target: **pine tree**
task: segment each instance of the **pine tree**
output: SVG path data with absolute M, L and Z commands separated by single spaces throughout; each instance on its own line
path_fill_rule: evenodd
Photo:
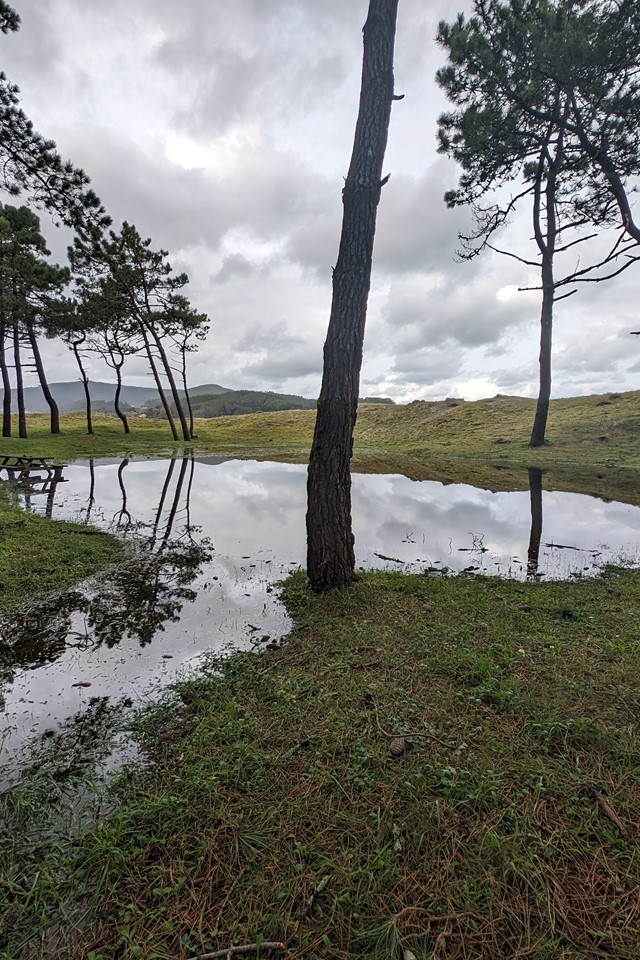
M 38 133 L 20 106 L 19 88 L 8 80 L 4 73 L 0 73 L 0 185 L 13 196 L 25 193 L 32 204 L 46 209 L 61 221 L 82 233 L 89 231 L 100 231 L 111 222 L 96 194 L 88 187 L 89 179 L 85 172 L 68 161 L 63 161 L 56 149 L 56 143 Z M 20 17 L 10 5 L 0 0 L 0 31 L 5 34 L 17 31 L 20 26 Z
M 48 263 L 46 258 L 50 255 L 40 229 L 39 218 L 25 207 L 18 208 L 8 205 L 0 205 L 0 363 L 4 387 L 3 422 L 3 436 L 11 436 L 11 389 L 5 350 L 6 338 L 12 336 L 16 379 L 20 437 L 26 437 L 26 422 L 24 405 L 22 344 L 27 344 L 33 356 L 35 366 L 44 395 L 50 409 L 51 433 L 59 433 L 59 414 L 57 404 L 50 391 L 38 342 L 39 338 L 64 308 L 64 289 L 69 279 L 69 270 Z
M 312 589 L 318 592 L 348 585 L 355 579 L 355 557 L 351 518 L 351 485 L 350 466 L 356 417 L 377 210 L 384 181 L 381 177 L 394 91 L 393 61 L 398 0 L 371 0 L 363 31 L 364 47 L 360 102 L 351 161 L 343 191 L 343 222 L 338 258 L 333 274 L 333 293 L 328 333 L 324 348 L 323 376 L 308 470 L 307 545 L 307 572 Z
M 530 445 L 539 447 L 544 441 L 551 386 L 551 352 L 554 303 L 575 292 L 575 284 L 600 281 L 619 274 L 638 258 L 634 251 L 638 240 L 621 214 L 620 190 L 626 199 L 626 180 L 640 170 L 640 130 L 622 118 L 630 104 L 640 105 L 635 77 L 640 65 L 638 46 L 630 41 L 640 19 L 629 4 L 597 0 L 475 0 L 473 17 L 468 20 L 461 14 L 453 24 L 440 23 L 438 40 L 448 53 L 449 64 L 437 72 L 437 80 L 458 109 L 439 118 L 439 150 L 455 158 L 462 168 L 458 187 L 444 196 L 448 205 L 472 204 L 477 229 L 463 238 L 462 256 L 473 257 L 486 248 L 497 250 L 492 238 L 526 197 L 531 204 L 534 238 L 539 260 L 530 260 L 510 250 L 498 250 L 541 270 L 540 387 Z M 557 257 L 616 224 L 618 232 L 608 251 L 586 266 L 579 264 L 558 278 L 555 267 Z M 601 151 L 585 147 L 585 130 L 608 149 L 607 158 L 616 168 L 616 176 L 606 176 Z M 516 192 L 503 199 L 510 183 L 516 183 Z M 492 195 L 497 202 L 482 205 Z

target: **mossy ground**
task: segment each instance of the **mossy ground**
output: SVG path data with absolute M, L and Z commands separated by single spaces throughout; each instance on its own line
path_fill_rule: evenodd
M 187 958 L 205 950 L 264 939 L 286 941 L 289 960 L 391 960 L 407 948 L 420 960 L 582 960 L 586 957 L 637 960 L 640 940 L 640 874 L 636 843 L 640 824 L 640 577 L 636 571 L 610 570 L 601 578 L 574 583 L 525 583 L 492 579 L 367 573 L 350 589 L 320 597 L 309 594 L 301 573 L 288 582 L 283 593 L 296 625 L 281 650 L 216 661 L 137 718 L 142 760 L 123 774 L 111 798 L 112 812 L 74 839 L 38 845 L 37 810 L 24 796 L 4 811 L 14 829 L 3 841 L 5 958 L 38 957 L 43 944 L 58 958 Z M 389 749 L 392 734 L 404 734 L 407 751 L 394 758 Z M 595 796 L 605 790 L 607 806 Z

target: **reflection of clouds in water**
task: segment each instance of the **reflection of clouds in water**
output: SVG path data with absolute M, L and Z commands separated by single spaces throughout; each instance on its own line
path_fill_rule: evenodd
M 231 460 L 216 464 L 195 461 L 189 519 L 213 544 L 213 555 L 193 584 L 196 598 L 185 602 L 177 622 L 167 622 L 145 648 L 129 636 L 109 650 L 104 646 L 81 650 L 66 646 L 56 661 L 41 669 L 20 672 L 6 699 L 10 718 L 22 731 L 42 730 L 78 710 L 92 696 L 139 696 L 152 683 L 168 683 L 180 668 L 209 650 L 251 642 L 250 623 L 262 633 L 277 636 L 288 629 L 288 621 L 270 585 L 305 560 L 306 465 Z M 466 485 L 410 480 L 404 477 L 354 474 L 352 492 L 353 516 L 358 564 L 389 566 L 374 554 L 397 558 L 419 570 L 432 563 L 458 570 L 475 565 L 486 571 L 524 575 L 531 520 L 529 492 L 493 493 Z M 640 508 L 574 494 L 543 492 L 542 543 L 566 544 L 592 551 L 605 541 L 611 551 L 604 559 L 615 559 L 622 553 L 637 557 L 640 538 Z M 150 533 L 157 519 L 159 542 L 165 533 L 171 513 L 176 510 L 172 536 L 184 533 L 191 464 L 180 489 L 181 462 L 174 463 L 161 514 L 157 510 L 171 465 L 168 460 L 131 461 L 122 472 L 132 519 Z M 95 500 L 91 520 L 107 528 L 122 506 L 117 462 L 95 463 Z M 64 469 L 65 482 L 57 488 L 54 518 L 82 517 L 90 487 L 89 464 L 72 464 Z M 539 571 L 558 577 L 581 571 L 589 559 L 588 553 L 541 547 Z M 82 633 L 84 626 L 82 615 L 74 616 L 71 629 Z M 43 513 L 46 498 L 33 498 L 34 507 Z M 71 686 L 81 680 L 92 684 L 88 690 Z M 485 553 L 472 548 L 483 545 Z
M 444 485 L 434 481 L 414 482 L 402 477 L 382 478 L 386 483 L 370 484 L 370 477 L 356 477 L 354 481 L 354 525 L 359 556 L 369 562 L 375 552 L 390 554 L 410 563 L 420 557 L 431 563 L 438 560 L 455 569 L 462 569 L 470 563 L 467 551 L 480 543 L 492 554 L 497 554 L 505 561 L 516 555 L 523 555 L 529 534 L 528 497 L 527 493 L 496 494 L 463 485 Z M 415 543 L 404 543 L 408 538 Z

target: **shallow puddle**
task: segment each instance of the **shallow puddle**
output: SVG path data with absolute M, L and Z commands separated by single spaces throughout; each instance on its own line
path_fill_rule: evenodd
M 31 476 L 17 489 L 24 506 L 58 519 L 80 520 L 131 537 L 140 545 L 134 561 L 27 613 L 4 622 L 1 636 L 11 647 L 0 688 L 5 710 L 0 731 L 0 765 L 15 762 L 20 745 L 34 734 L 52 736 L 59 726 L 110 701 L 142 702 L 208 651 L 257 647 L 275 640 L 288 631 L 289 621 L 277 598 L 276 583 L 305 561 L 306 467 L 294 464 L 189 457 L 175 460 L 103 461 L 72 463 L 54 478 Z M 593 574 L 608 561 L 638 562 L 640 543 L 640 507 L 575 494 L 542 491 L 544 480 L 539 471 L 528 471 L 529 491 L 493 493 L 467 485 L 411 480 L 399 475 L 353 475 L 353 516 L 359 565 L 414 571 L 482 572 L 504 576 L 564 578 Z

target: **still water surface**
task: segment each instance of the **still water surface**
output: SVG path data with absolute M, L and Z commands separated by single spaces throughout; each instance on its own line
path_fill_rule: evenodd
M 291 464 L 193 457 L 170 460 L 80 462 L 65 467 L 60 483 L 18 486 L 18 496 L 27 508 L 61 519 L 81 520 L 134 538 L 140 545 L 136 558 L 121 571 L 104 575 L 25 616 L 12 618 L 1 626 L 2 641 L 12 649 L 0 680 L 0 706 L 4 700 L 4 714 L 0 723 L 0 766 L 13 758 L 24 740 L 51 731 L 91 706 L 125 698 L 135 703 L 149 696 L 210 650 L 252 648 L 286 634 L 290 623 L 277 597 L 276 583 L 305 562 L 306 466 Z M 467 485 L 411 480 L 399 475 L 353 475 L 353 519 L 359 565 L 412 571 L 439 570 L 479 572 L 504 576 L 565 578 L 593 574 L 607 560 L 637 563 L 640 555 L 640 508 L 577 494 L 542 491 L 540 474 L 531 472 L 529 491 L 494 493 Z

